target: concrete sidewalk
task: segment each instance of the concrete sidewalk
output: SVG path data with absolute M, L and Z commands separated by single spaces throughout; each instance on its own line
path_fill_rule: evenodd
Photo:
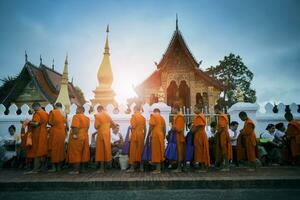
M 58 173 L 42 173 L 30 175 L 24 175 L 22 170 L 0 170 L 0 191 L 49 191 L 53 190 L 64 191 L 87 190 L 136 190 L 159 189 L 240 189 L 244 188 L 251 189 L 300 189 L 300 167 L 263 167 L 254 172 L 250 172 L 245 168 L 235 168 L 228 172 L 222 172 L 214 170 L 210 170 L 206 173 L 202 173 L 190 171 L 183 173 L 175 173 L 168 171 L 158 174 L 153 174 L 149 172 L 140 172 L 128 173 L 118 170 L 112 170 L 108 171 L 104 174 L 98 174 L 92 169 L 85 173 L 77 175 L 69 175 L 66 170 Z

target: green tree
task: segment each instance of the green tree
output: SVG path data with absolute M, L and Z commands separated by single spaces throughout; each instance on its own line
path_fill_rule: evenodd
M 238 54 L 237 56 L 231 53 L 230 52 L 229 56 L 225 56 L 223 60 L 219 61 L 218 65 L 214 67 L 213 66 L 207 69 L 206 72 L 209 76 L 213 77 L 220 81 L 224 86 L 223 94 L 218 101 L 218 106 L 222 108 L 227 106 L 229 107 L 233 105 L 233 104 L 237 102 L 236 91 L 239 87 L 243 93 L 245 102 L 249 102 L 254 103 L 256 100 L 256 91 L 250 87 L 254 75 L 242 61 L 242 59 Z M 225 98 L 227 95 L 227 99 Z
M 19 76 L 8 76 L 0 80 L 2 82 L 0 88 L 0 103 L 4 103 L 3 102 L 14 86 L 18 77 Z

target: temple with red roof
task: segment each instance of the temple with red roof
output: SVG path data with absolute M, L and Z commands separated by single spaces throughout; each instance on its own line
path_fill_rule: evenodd
M 162 100 L 170 106 L 173 107 L 177 106 L 190 108 L 192 106 L 197 106 L 204 109 L 205 108 L 210 112 L 214 112 L 214 108 L 222 90 L 223 86 L 220 82 L 206 74 L 205 72 L 200 69 L 200 63 L 196 61 L 196 60 L 190 51 L 178 27 L 178 21 L 176 18 L 176 29 L 174 33 L 167 49 L 159 63 L 156 66 L 156 70 L 145 80 L 135 88 L 135 90 L 142 101 L 152 104 L 158 101 L 158 97 L 162 96 Z
M 42 59 L 40 58 L 41 61 L 39 66 L 36 66 L 27 60 L 27 53 L 26 55 L 25 64 L 22 69 L 16 80 L 14 85 L 6 96 L 1 103 L 8 105 L 13 103 L 19 106 L 26 104 L 30 106 L 34 102 L 39 102 L 43 107 L 50 103 L 55 103 L 58 97 L 60 91 L 62 75 L 54 70 L 54 63 L 51 69 L 42 63 Z M 78 92 L 74 86 L 72 82 L 68 82 L 68 91 L 70 102 L 78 105 L 82 105 L 84 103 Z

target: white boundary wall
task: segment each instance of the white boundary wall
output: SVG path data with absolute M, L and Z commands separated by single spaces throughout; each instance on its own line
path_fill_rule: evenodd
M 264 132 L 267 124 L 271 123 L 275 124 L 281 122 L 282 122 L 287 126 L 287 122 L 284 117 L 285 111 L 285 105 L 281 103 L 277 106 L 278 108 L 278 113 L 273 113 L 272 109 L 274 107 L 271 103 L 267 103 L 264 108 L 265 108 L 265 112 L 261 112 L 258 104 L 252 103 L 238 102 L 231 107 L 228 111 L 231 121 L 235 121 L 239 122 L 239 129 L 243 129 L 243 122 L 239 119 L 238 115 L 240 111 L 245 111 L 251 119 L 255 121 L 256 127 L 256 133 L 259 138 L 260 133 Z M 26 119 L 31 119 L 33 115 L 29 115 L 28 112 L 31 109 L 25 104 L 20 107 L 21 113 L 22 114 L 18 115 L 17 114 L 18 107 L 13 103 L 8 109 L 8 115 L 5 114 L 6 108 L 0 103 L 0 138 L 9 133 L 8 132 L 8 127 L 11 125 L 15 125 L 17 130 L 15 132 L 19 135 L 21 126 L 20 121 Z M 129 114 L 125 113 L 126 106 L 122 105 L 118 106 L 119 112 L 114 114 L 114 108 L 112 105 L 108 105 L 106 109 L 114 121 L 120 125 L 120 131 L 125 138 L 126 133 L 127 129 L 130 124 L 130 120 L 132 113 Z M 143 114 L 147 121 L 147 127 L 149 121 L 150 115 L 155 107 L 161 109 L 161 114 L 164 118 L 167 124 L 167 130 L 170 130 L 169 117 L 171 111 L 171 107 L 162 102 L 160 102 L 152 105 L 146 104 L 143 105 Z M 87 103 L 84 105 L 85 111 L 85 115 L 89 117 L 91 122 L 89 130 L 89 136 L 96 131 L 94 128 L 94 113 L 89 113 L 91 105 Z M 291 112 L 294 116 L 295 119 L 300 120 L 300 113 L 297 112 L 298 108 L 297 103 L 292 103 L 290 106 Z M 72 117 L 76 112 L 77 105 L 73 104 L 70 109 L 70 113 L 68 117 L 69 124 L 71 124 Z M 48 114 L 53 108 L 51 104 L 48 104 L 45 109 Z M 135 105 L 130 106 L 132 111 Z M 93 110 L 96 110 L 97 105 L 95 105 Z
M 13 103 L 8 109 L 8 115 L 5 114 L 6 108 L 0 103 L 0 138 L 9 133 L 8 132 L 8 127 L 11 125 L 15 125 L 16 129 L 16 133 L 18 134 L 20 133 L 21 125 L 20 121 L 26 119 L 32 120 L 32 116 L 27 112 L 31 109 L 25 103 L 21 108 L 21 114 L 17 116 L 18 107 Z M 113 105 L 108 105 L 106 108 L 107 112 L 109 113 L 113 120 L 115 122 L 120 125 L 120 131 L 125 139 L 125 137 L 128 127 L 130 124 L 130 120 L 132 113 L 128 114 L 125 113 L 126 107 L 122 105 L 118 107 L 119 111 L 118 113 L 113 113 L 114 109 Z M 146 104 L 143 105 L 143 114 L 147 121 L 147 126 L 149 121 L 150 115 L 155 108 L 160 108 L 161 114 L 164 118 L 167 124 L 167 130 L 169 130 L 169 123 L 167 123 L 169 120 L 169 116 L 172 108 L 164 103 L 160 102 L 152 105 Z M 84 114 L 90 118 L 90 123 L 89 134 L 90 138 L 92 134 L 96 131 L 94 128 L 94 113 L 89 113 L 91 105 L 87 103 L 82 106 L 86 109 Z M 70 113 L 68 116 L 69 125 L 71 124 L 72 118 L 76 111 L 77 105 L 73 104 L 70 109 Z M 48 114 L 53 108 L 52 104 L 48 104 L 45 109 Z M 134 103 L 131 107 L 131 111 L 135 105 Z M 96 111 L 97 105 L 94 108 Z
M 265 132 L 265 129 L 268 124 L 273 123 L 271 124 L 276 124 L 281 122 L 285 123 L 286 128 L 288 123 L 284 118 L 285 112 L 285 104 L 281 103 L 277 105 L 278 111 L 278 113 L 274 113 L 273 110 L 274 105 L 270 104 L 272 103 L 267 103 L 264 108 L 265 108 L 265 112 L 261 112 L 259 108 L 260 108 L 258 104 L 254 103 L 251 103 L 239 102 L 235 104 L 227 111 L 230 116 L 231 121 L 237 121 L 239 124 L 239 130 L 243 128 L 244 123 L 240 120 L 238 115 L 241 111 L 245 111 L 251 119 L 255 122 L 256 126 L 255 131 L 258 138 L 261 133 Z M 299 106 L 295 103 L 291 103 L 289 107 L 290 107 L 292 113 L 295 119 L 300 120 L 300 113 L 297 112 Z

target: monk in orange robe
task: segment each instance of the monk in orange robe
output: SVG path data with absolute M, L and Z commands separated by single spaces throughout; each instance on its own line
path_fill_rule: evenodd
M 143 151 L 144 147 L 144 143 L 146 131 L 146 121 L 145 117 L 141 114 L 141 110 L 140 106 L 135 106 L 134 109 L 134 113 L 131 118 L 130 122 L 131 130 L 130 140 L 129 159 L 129 163 L 131 166 L 128 172 L 133 172 L 135 168 L 139 165 L 140 167 L 140 171 L 143 171 L 143 167 L 141 161 Z
M 285 115 L 285 119 L 289 122 L 288 125 L 286 132 L 288 140 L 290 141 L 290 148 L 289 146 L 292 156 L 292 161 L 297 163 L 298 165 L 300 162 L 300 123 L 294 119 L 292 114 L 290 113 L 286 113 Z
M 33 111 L 34 110 L 35 111 L 33 115 L 32 120 L 29 124 L 31 126 L 32 130 L 32 144 L 31 151 L 33 152 L 30 152 L 34 158 L 34 169 L 31 171 L 26 173 L 26 174 L 37 173 L 41 170 L 41 167 L 46 167 L 45 164 L 45 159 L 48 153 L 47 141 L 48 136 L 48 132 L 46 127 L 48 120 L 48 115 L 41 107 L 39 103 L 36 102 L 32 104 Z
M 98 113 L 95 116 L 94 126 L 97 131 L 96 146 L 95 161 L 100 163 L 100 169 L 96 172 L 99 173 L 104 173 L 105 165 L 112 161 L 111 140 L 110 129 L 116 126 L 107 112 L 105 112 L 104 107 L 100 105 L 97 108 Z
M 250 165 L 249 171 L 254 171 L 256 167 L 256 149 L 257 141 L 256 143 L 255 125 L 253 121 L 247 116 L 246 112 L 243 111 L 239 113 L 239 116 L 242 121 L 244 121 L 244 126 L 242 130 L 241 130 L 237 140 L 237 161 L 244 160 L 244 161 L 248 161 L 249 167 Z
M 184 117 L 179 108 L 175 108 L 174 111 L 175 109 L 176 114 L 173 120 L 172 127 L 172 129 L 174 129 L 176 133 L 176 138 L 177 154 L 178 156 L 177 169 L 173 171 L 175 172 L 182 172 L 184 167 L 185 159 L 185 140 L 184 133 L 185 125 L 185 121 Z
M 32 132 L 31 128 L 32 129 L 29 125 L 30 120 L 26 119 L 24 121 L 20 121 L 22 122 L 21 131 L 21 150 L 24 150 L 26 153 L 25 164 L 27 169 L 28 169 L 32 168 L 30 167 L 34 157 L 32 151 L 30 153 L 31 147 L 32 146 L 27 146 L 27 136 L 30 137 L 31 137 Z M 30 135 L 30 136 L 27 135 L 31 134 Z
M 232 148 L 231 139 L 228 130 L 228 125 L 229 123 L 227 115 L 223 113 L 220 113 L 218 119 L 218 130 L 216 134 L 216 145 L 215 149 L 216 165 L 219 166 L 221 165 L 222 168 L 221 171 L 229 171 L 229 161 L 232 160 Z
M 161 173 L 161 165 L 164 160 L 165 160 L 164 156 L 165 148 L 165 143 L 164 141 L 166 133 L 166 127 L 164 118 L 160 115 L 160 111 L 157 107 L 153 110 L 153 114 L 151 114 L 149 124 L 149 129 L 148 134 L 150 134 L 151 142 L 151 150 L 152 156 L 151 160 L 152 164 L 156 165 L 156 169 L 152 172 L 155 173 Z
M 210 166 L 209 145 L 207 135 L 205 129 L 206 124 L 206 120 L 204 114 L 200 112 L 200 110 L 196 108 L 194 112 L 198 115 L 194 118 L 192 130 L 194 134 L 194 162 L 197 166 L 198 163 L 200 166 L 199 172 L 205 172 L 206 168 L 210 167 Z
M 88 135 L 88 131 L 90 124 L 90 119 L 82 113 L 84 113 L 84 108 L 80 106 L 79 106 L 76 111 L 76 115 L 74 115 L 72 119 L 71 130 L 69 137 L 69 142 L 67 155 L 67 159 L 70 164 L 73 164 L 74 168 L 70 173 L 71 174 L 79 174 L 80 166 L 84 167 L 85 164 L 89 162 L 90 158 L 89 140 Z
M 51 154 L 50 154 L 52 165 L 52 170 L 49 170 L 49 172 L 53 172 L 60 171 L 60 166 L 61 162 L 65 160 L 65 140 L 67 133 L 67 122 L 66 115 L 63 113 L 62 108 L 62 104 L 58 102 L 55 105 L 55 109 L 50 112 L 49 115 L 49 119 L 48 124 L 52 126 L 51 127 L 50 131 L 51 139 L 49 144 L 51 148 Z

